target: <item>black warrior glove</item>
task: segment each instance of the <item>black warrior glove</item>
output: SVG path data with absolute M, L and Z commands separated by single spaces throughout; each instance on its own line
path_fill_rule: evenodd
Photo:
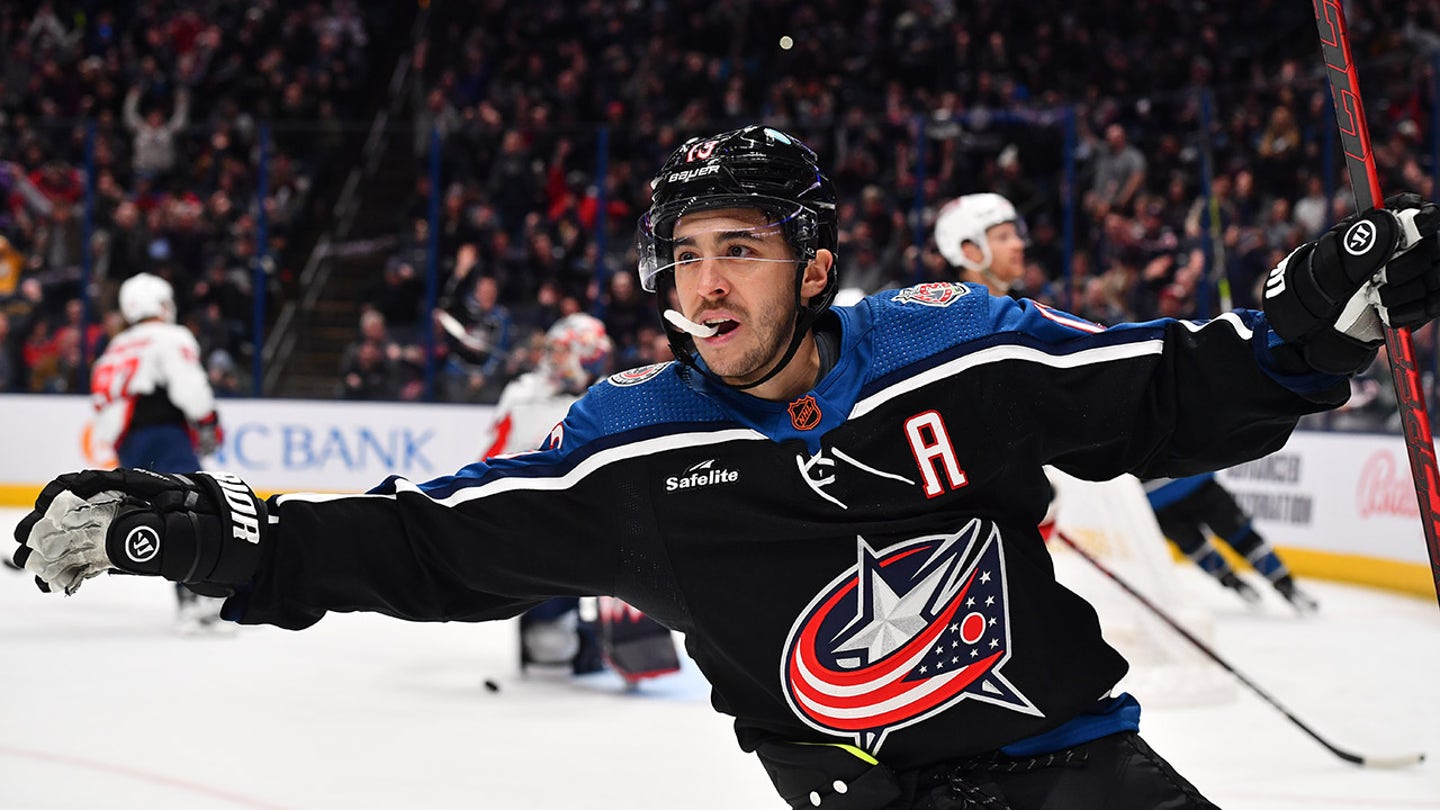
M 22 545 L 15 555 L 15 562 L 34 574 L 41 591 L 73 594 L 85 580 L 113 568 L 131 574 L 158 576 L 191 586 L 192 591 L 214 596 L 226 595 L 252 579 L 261 556 L 261 543 L 268 529 L 265 505 L 240 478 L 226 473 L 160 474 L 137 468 L 111 471 L 88 470 L 59 476 L 42 490 L 33 510 L 17 525 L 14 538 Z
M 1346 218 L 1314 242 L 1300 246 L 1272 270 L 1266 282 L 1263 303 L 1268 322 L 1286 343 L 1275 350 L 1283 366 L 1303 366 L 1327 373 L 1346 375 L 1363 371 L 1384 339 L 1382 324 L 1399 329 L 1422 326 L 1440 313 L 1440 208 L 1408 192 L 1387 198 L 1384 209 L 1373 209 Z

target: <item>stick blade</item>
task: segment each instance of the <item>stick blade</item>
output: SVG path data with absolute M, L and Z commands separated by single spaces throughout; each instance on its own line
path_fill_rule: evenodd
M 1380 769 L 1399 769 L 1421 764 L 1425 759 L 1425 753 L 1417 753 L 1380 757 L 1368 756 L 1359 758 L 1359 764 L 1364 767 Z

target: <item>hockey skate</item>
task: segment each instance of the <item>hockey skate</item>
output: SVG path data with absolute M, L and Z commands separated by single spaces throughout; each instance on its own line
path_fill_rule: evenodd
M 1319 605 L 1317 600 L 1306 592 L 1300 589 L 1291 577 L 1286 576 L 1274 582 L 1275 590 L 1291 604 L 1294 609 L 1301 615 L 1311 615 L 1317 612 Z
M 1218 578 L 1222 585 L 1234 591 L 1249 605 L 1258 605 L 1262 598 L 1260 593 L 1252 586 L 1242 580 L 1234 572 L 1227 572 Z

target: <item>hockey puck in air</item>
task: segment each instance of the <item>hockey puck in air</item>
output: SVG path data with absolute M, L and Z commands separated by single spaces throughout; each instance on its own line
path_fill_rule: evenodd
M 500 691 L 500 687 L 498 683 L 491 679 L 484 679 L 483 684 L 486 690 L 493 693 L 497 693 Z

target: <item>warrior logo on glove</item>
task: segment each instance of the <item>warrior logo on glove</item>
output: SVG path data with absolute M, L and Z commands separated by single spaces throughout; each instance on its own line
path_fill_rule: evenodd
M 147 526 L 137 526 L 128 533 L 124 544 L 126 555 L 129 559 L 138 564 L 144 564 L 153 559 L 159 551 L 159 538 L 155 530 Z
M 1347 234 L 1345 240 L 1346 251 L 1355 256 L 1361 256 L 1370 251 L 1374 246 L 1378 235 L 1375 226 L 1368 221 L 1363 220 L 1355 223 Z

